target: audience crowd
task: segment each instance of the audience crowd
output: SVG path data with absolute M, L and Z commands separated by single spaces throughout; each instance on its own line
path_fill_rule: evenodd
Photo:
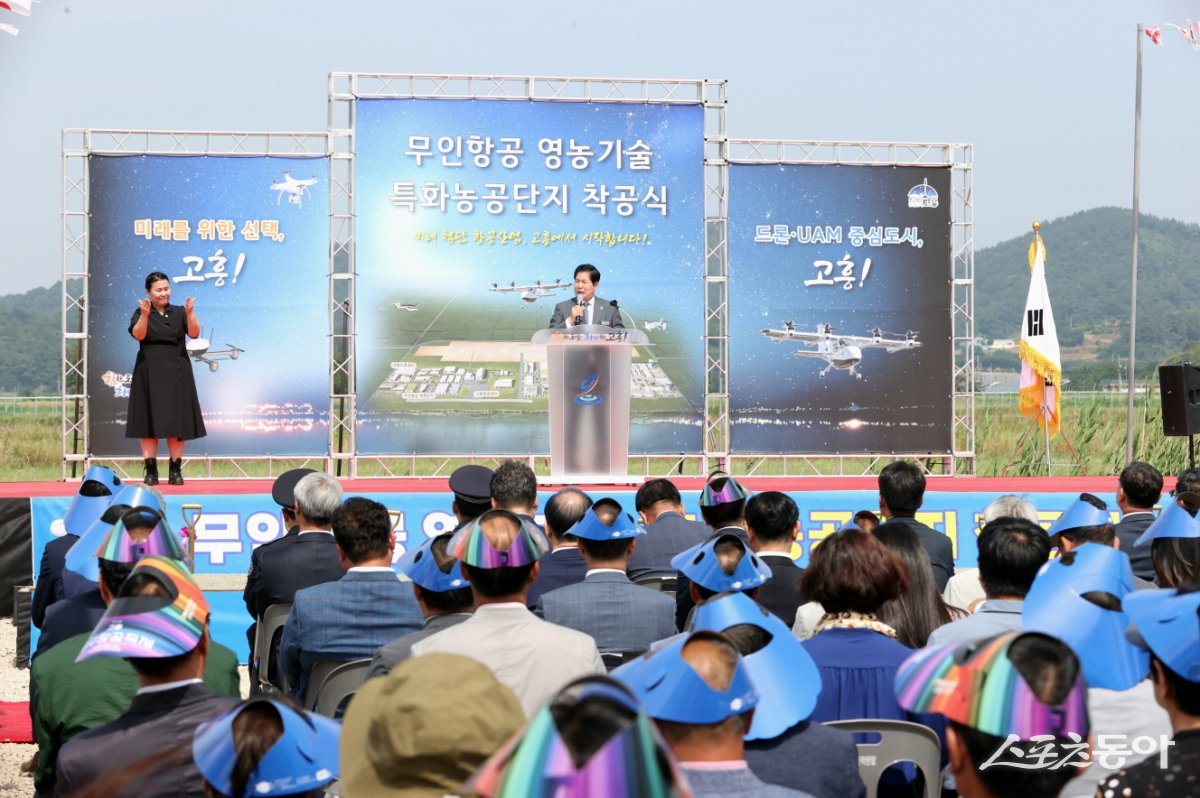
M 124 483 L 102 466 L 89 469 L 63 522 L 67 533 L 44 550 L 33 605 L 40 636 L 30 671 L 30 709 L 39 750 L 29 766 L 38 796 L 547 796 L 813 796 L 820 798 L 941 795 L 989 798 L 1197 796 L 1200 790 L 1200 471 L 1185 471 L 1165 498 L 1163 476 L 1149 463 L 1131 462 L 1116 479 L 1116 509 L 1084 492 L 1046 529 L 1028 499 L 1006 495 L 981 508 L 977 568 L 956 570 L 952 539 L 918 520 L 927 484 L 917 463 L 893 461 L 878 474 L 878 511 L 845 508 L 848 525 L 812 543 L 802 569 L 800 511 L 789 494 L 757 493 L 724 473 L 708 478 L 693 509 L 668 479 L 647 479 L 629 507 L 567 486 L 539 506 L 536 476 L 512 459 L 495 468 L 465 465 L 448 479 L 455 528 L 399 553 L 388 508 L 366 497 L 346 497 L 337 478 L 307 468 L 288 471 L 272 487 L 287 534 L 254 550 L 244 593 L 252 658 L 250 695 L 242 699 L 234 653 L 210 639 L 211 610 L 156 488 Z

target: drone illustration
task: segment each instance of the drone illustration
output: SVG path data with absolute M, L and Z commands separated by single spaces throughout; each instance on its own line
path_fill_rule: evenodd
M 314 175 L 304 181 L 293 177 L 285 170 L 283 182 L 271 182 L 270 189 L 277 191 L 277 205 L 286 193 L 288 203 L 302 207 L 302 197 L 311 195 L 309 188 L 317 183 L 317 179 Z
M 395 309 L 408 312 L 415 312 L 419 310 L 419 303 L 412 303 L 396 302 L 392 304 Z
M 667 327 L 667 323 L 664 318 L 657 321 L 648 321 L 644 323 L 644 329 L 649 330 L 659 330 L 666 331 Z
M 207 364 L 211 373 L 219 370 L 219 360 L 237 360 L 240 354 L 247 351 L 231 344 L 225 344 L 229 349 L 221 350 L 210 350 L 210 342 L 208 338 L 200 337 L 186 342 L 185 346 L 187 353 L 195 362 Z
M 503 293 L 519 293 L 521 301 L 528 303 L 534 303 L 544 298 L 552 297 L 555 290 L 564 290 L 572 288 L 572 284 L 564 283 L 560 279 L 548 284 L 540 280 L 530 285 L 519 285 L 512 281 L 508 286 L 502 286 L 494 281 L 489 291 Z
M 881 348 L 890 354 L 923 346 L 917 339 L 918 331 L 909 331 L 903 336 L 886 333 L 877 327 L 871 329 L 869 336 L 844 335 L 835 332 L 831 324 L 825 323 L 817 325 L 815 332 L 797 330 L 793 321 L 783 321 L 783 329 L 765 329 L 760 332 L 776 344 L 786 341 L 797 343 L 809 348 L 800 348 L 793 353 L 797 356 L 819 358 L 827 364 L 820 374 L 823 378 L 831 369 L 845 370 L 859 379 L 863 377 L 856 369 L 862 359 L 862 349 Z

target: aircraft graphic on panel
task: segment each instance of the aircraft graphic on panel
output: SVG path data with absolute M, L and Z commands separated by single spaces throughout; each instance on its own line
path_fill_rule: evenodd
M 419 310 L 419 303 L 414 303 L 394 302 L 393 307 L 398 310 L 410 312 L 415 312 Z
M 528 303 L 535 303 L 541 299 L 554 296 L 553 292 L 557 290 L 566 290 L 572 288 L 572 284 L 564 283 L 560 279 L 552 283 L 544 283 L 540 280 L 531 285 L 519 285 L 512 281 L 508 286 L 502 286 L 497 283 L 493 282 L 490 291 L 501 293 L 518 293 L 522 301 Z
M 774 343 L 789 342 L 801 343 L 802 347 L 794 352 L 795 356 L 819 358 L 827 364 L 819 376 L 824 376 L 832 369 L 846 370 L 860 380 L 862 376 L 855 368 L 861 362 L 863 349 L 880 348 L 889 353 L 893 353 L 923 346 L 917 339 L 918 331 L 909 331 L 903 336 L 886 333 L 877 327 L 870 330 L 870 336 L 843 335 L 835 332 L 831 324 L 825 323 L 817 325 L 815 332 L 797 330 L 793 321 L 783 321 L 783 329 L 765 329 L 760 332 Z
M 659 330 L 666 331 L 667 327 L 667 322 L 663 319 L 656 321 L 648 321 L 644 323 L 644 330 Z
M 283 181 L 271 183 L 270 188 L 277 192 L 277 205 L 286 193 L 288 203 L 302 207 L 302 197 L 311 195 L 309 188 L 317 183 L 317 178 L 313 176 L 304 180 L 294 178 L 285 170 Z
M 185 345 L 187 353 L 195 362 L 207 364 L 211 372 L 216 372 L 219 367 L 218 361 L 225 360 L 237 360 L 240 354 L 246 350 L 227 343 L 228 350 L 210 350 L 210 342 L 208 338 L 200 337 L 195 339 L 188 340 Z

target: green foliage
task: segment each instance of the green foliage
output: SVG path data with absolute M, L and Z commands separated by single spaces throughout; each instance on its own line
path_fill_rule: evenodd
M 0 296 L 0 391 L 30 395 L 58 394 L 60 381 L 62 292 L 60 282 L 47 288 L 35 288 L 23 294 Z

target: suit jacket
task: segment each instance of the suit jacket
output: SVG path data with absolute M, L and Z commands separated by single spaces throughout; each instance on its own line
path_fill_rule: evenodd
M 90 634 L 103 615 L 107 607 L 98 589 L 54 603 L 47 610 L 35 653 L 35 657 L 62 641 L 80 634 Z
M 722 768 L 700 767 L 701 763 L 693 769 L 687 762 L 681 764 L 681 769 L 691 787 L 693 798 L 814 798 L 810 794 L 763 782 L 748 768 Z
M 632 583 L 625 574 L 614 571 L 595 571 L 587 574 L 583 582 L 548 592 L 541 597 L 535 612 L 549 622 L 591 635 L 600 652 L 645 652 L 653 642 L 675 635 L 673 600 L 661 592 Z
M 800 588 L 799 582 L 804 572 L 789 556 L 776 556 L 772 553 L 765 556 L 760 552 L 759 557 L 772 570 L 772 577 L 761 586 L 757 599 L 759 603 L 782 620 L 790 629 L 794 623 L 797 610 L 805 601 Z
M 594 295 L 592 311 L 592 324 L 617 328 L 624 328 L 619 309 L 612 306 L 610 301 Z M 572 307 L 576 304 L 574 298 L 556 304 L 548 328 L 559 329 L 567 327 L 567 320 L 571 314 Z
M 81 734 L 63 747 L 58 758 L 57 789 L 60 796 L 90 785 L 100 777 L 126 768 L 143 759 L 156 764 L 149 772 L 136 776 L 110 795 L 178 798 L 182 796 L 205 796 L 203 781 L 192 759 L 191 745 L 194 732 L 199 724 L 236 706 L 235 700 L 217 695 L 203 684 L 194 683 L 164 691 L 137 695 L 127 711 L 114 721 Z
M 684 630 L 695 606 L 690 594 L 690 579 L 681 572 L 677 572 L 677 591 L 675 595 L 676 611 L 676 624 L 679 631 Z M 750 548 L 746 531 L 740 527 L 733 526 L 720 529 L 707 537 L 714 537 L 725 534 L 732 534 L 740 539 L 749 552 Z
M 704 523 L 688 520 L 673 510 L 661 514 L 646 529 L 646 534 L 638 538 L 635 549 L 628 562 L 627 571 L 629 578 L 635 581 L 644 577 L 673 575 L 676 571 L 670 564 L 671 557 L 707 539 L 712 532 Z
M 606 670 L 593 639 L 586 634 L 550 623 L 538 618 L 525 607 L 515 603 L 483 605 L 467 620 L 413 645 L 412 656 L 419 656 L 430 653 L 455 653 L 475 659 L 492 670 L 498 681 L 514 691 L 528 718 L 568 682 L 585 675 L 604 674 Z
M 527 604 L 532 609 L 542 595 L 556 589 L 583 581 L 587 568 L 581 553 L 577 547 L 571 546 L 553 550 L 539 560 L 539 574 L 527 593 Z
M 68 550 L 79 540 L 79 536 L 68 533 L 48 543 L 43 550 L 37 581 L 31 605 L 31 619 L 34 626 L 41 629 L 49 606 L 65 597 L 62 575 L 65 565 L 65 557 Z
M 349 661 L 372 657 L 378 648 L 409 631 L 415 631 L 423 627 L 423 617 L 409 583 L 402 582 L 393 570 L 349 571 L 338 581 L 321 584 L 298 591 L 294 596 L 292 609 L 286 622 L 279 653 L 281 673 L 286 677 L 290 693 L 303 699 L 312 665 L 319 661 Z
M 385 676 L 395 667 L 412 655 L 412 647 L 418 642 L 443 630 L 463 622 L 472 616 L 469 612 L 427 617 L 423 628 L 403 635 L 378 649 L 369 667 L 367 675 L 368 679 L 380 676 Z
M 775 738 L 745 742 L 745 758 L 754 774 L 765 782 L 807 792 L 818 798 L 863 798 L 867 793 L 858 766 L 858 752 L 854 739 L 848 732 L 818 723 L 802 721 Z
M 1115 528 L 1116 533 L 1120 541 L 1120 550 L 1128 555 L 1134 575 L 1141 579 L 1154 581 L 1155 573 L 1151 556 L 1152 546 L 1135 547 L 1134 543 L 1155 520 L 1155 515 L 1151 512 L 1133 512 L 1123 516 Z
M 948 580 L 954 575 L 953 545 L 949 537 L 909 517 L 894 516 L 884 524 L 898 524 L 907 527 L 915 532 L 930 558 L 938 592 L 944 593 Z

